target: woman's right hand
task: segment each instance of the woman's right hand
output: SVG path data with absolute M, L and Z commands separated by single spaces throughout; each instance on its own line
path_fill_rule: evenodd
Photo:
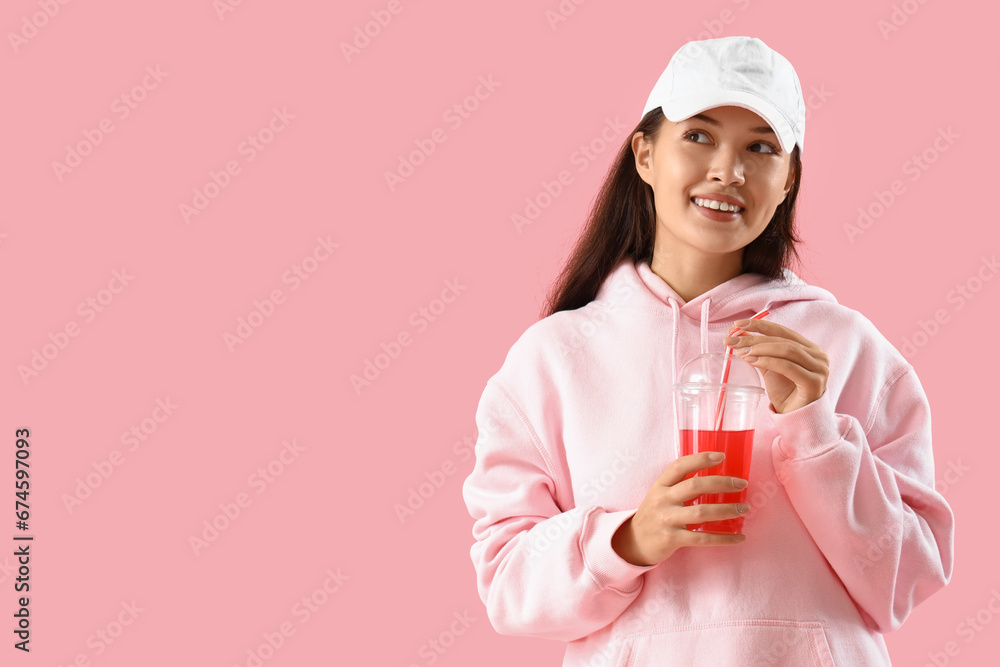
M 745 515 L 749 508 L 746 504 L 714 503 L 686 506 L 682 504 L 703 494 L 720 493 L 732 493 L 746 488 L 748 482 L 740 478 L 719 475 L 697 476 L 684 480 L 686 476 L 699 470 L 720 465 L 722 459 L 710 459 L 711 452 L 703 452 L 677 458 L 667 467 L 648 492 L 634 515 L 621 525 L 612 538 L 612 547 L 624 560 L 639 566 L 655 565 L 670 557 L 677 549 L 687 546 L 724 546 L 738 544 L 746 539 L 744 535 L 714 534 L 687 530 L 685 525 L 735 518 Z

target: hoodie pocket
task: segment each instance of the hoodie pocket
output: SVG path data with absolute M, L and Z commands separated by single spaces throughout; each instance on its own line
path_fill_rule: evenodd
M 631 635 L 626 640 L 620 664 L 624 667 L 738 667 L 835 667 L 822 623 L 775 620 L 747 620 L 671 628 Z

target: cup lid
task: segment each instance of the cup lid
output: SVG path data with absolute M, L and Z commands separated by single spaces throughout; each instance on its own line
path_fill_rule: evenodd
M 675 388 L 679 390 L 694 390 L 706 387 L 717 390 L 723 387 L 728 391 L 763 392 L 757 369 L 735 354 L 729 355 L 729 369 L 726 383 L 722 384 L 726 361 L 726 353 L 704 353 L 687 362 L 679 373 Z

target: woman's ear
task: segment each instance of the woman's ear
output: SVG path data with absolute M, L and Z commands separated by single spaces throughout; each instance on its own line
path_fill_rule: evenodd
M 785 185 L 785 193 L 787 194 L 793 186 L 796 174 L 796 170 L 793 162 L 790 158 L 789 165 L 788 176 Z
M 636 132 L 633 136 L 631 142 L 632 149 L 635 156 L 635 162 L 636 170 L 642 180 L 651 186 L 652 177 L 651 160 L 652 143 L 648 140 L 642 132 Z

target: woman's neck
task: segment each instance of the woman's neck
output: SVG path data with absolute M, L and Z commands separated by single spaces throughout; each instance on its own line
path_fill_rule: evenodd
M 665 281 L 686 303 L 717 286 L 742 274 L 742 254 L 725 257 L 691 259 L 685 261 L 654 253 L 650 266 L 653 272 Z

